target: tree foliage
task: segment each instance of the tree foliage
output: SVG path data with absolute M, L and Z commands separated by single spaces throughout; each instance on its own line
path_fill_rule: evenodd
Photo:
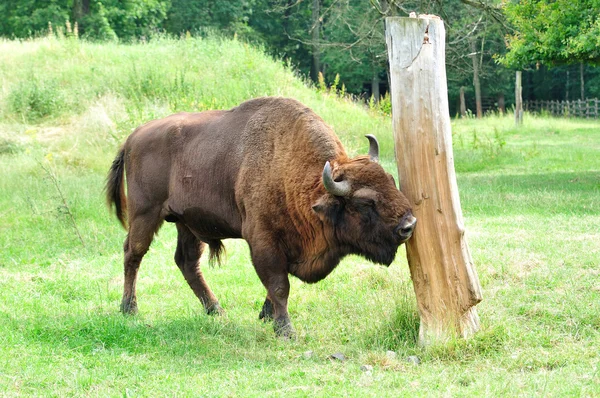
M 65 21 L 70 19 L 70 12 L 73 1 L 65 0 L 4 0 L 0 2 L 0 35 L 8 37 L 12 37 L 23 38 L 31 36 L 47 29 L 49 22 L 56 25 L 63 25 Z
M 555 65 L 584 62 L 596 64 L 600 63 L 600 0 L 520 0 L 519 2 L 507 3 L 504 10 L 506 15 L 515 30 L 507 36 L 509 51 L 502 60 L 505 65 L 517 68 L 525 68 L 540 63 L 550 65 Z
M 179 34 L 187 32 L 204 34 L 208 31 L 222 32 L 226 34 L 242 33 L 247 31 L 247 25 L 252 13 L 256 1 L 252 0 L 213 1 L 209 0 L 171 0 L 170 8 L 164 25 L 167 32 L 175 34 Z
M 0 37 L 23 38 L 46 34 L 50 22 L 58 31 L 69 20 L 72 26 L 77 21 L 80 36 L 92 40 L 116 40 L 123 41 L 148 40 L 157 34 L 184 35 L 204 35 L 212 33 L 238 37 L 261 46 L 275 57 L 289 61 L 302 74 L 316 79 L 315 66 L 324 76 L 325 84 L 344 84 L 348 92 L 367 96 L 387 89 L 387 58 L 384 32 L 386 16 L 406 16 L 411 12 L 440 15 L 444 21 L 447 33 L 446 62 L 451 110 L 455 106 L 461 87 L 465 89 L 468 106 L 472 108 L 474 69 L 477 64 L 482 96 L 488 100 L 504 93 L 508 106 L 512 101 L 513 73 L 505 67 L 524 68 L 539 64 L 597 63 L 600 59 L 600 0 L 522 0 L 502 4 L 499 0 L 371 0 L 367 1 L 333 0 L 68 0 L 1 0 L 0 5 Z M 552 92 L 567 93 L 575 89 L 575 83 L 568 87 L 553 88 Z M 593 80 L 595 71 L 587 67 L 586 72 Z

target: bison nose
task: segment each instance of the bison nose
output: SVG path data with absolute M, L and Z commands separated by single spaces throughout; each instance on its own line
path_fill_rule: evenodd
M 406 241 L 407 240 L 411 237 L 413 232 L 416 225 L 417 219 L 411 214 L 409 214 L 409 216 L 404 218 L 404 219 L 399 226 L 398 231 L 398 233 L 402 241 Z

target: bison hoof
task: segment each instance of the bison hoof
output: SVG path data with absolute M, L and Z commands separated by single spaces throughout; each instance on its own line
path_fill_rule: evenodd
M 120 307 L 120 311 L 125 315 L 136 315 L 138 312 L 137 304 L 135 300 L 136 299 L 131 300 L 123 299 L 121 304 Z
M 206 313 L 209 315 L 222 315 L 225 313 L 224 309 L 220 306 L 218 302 L 206 307 Z
M 284 318 L 282 319 L 278 319 L 274 321 L 274 330 L 276 335 L 286 340 L 291 340 L 296 338 L 296 334 L 290 322 L 289 318 Z
M 262 320 L 261 319 L 265 322 L 269 321 L 273 319 L 273 307 L 272 302 L 268 299 L 266 299 L 264 303 L 261 311 L 259 315 L 259 320 Z

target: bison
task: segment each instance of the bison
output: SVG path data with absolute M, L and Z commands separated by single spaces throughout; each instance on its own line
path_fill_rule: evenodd
M 290 273 L 304 282 L 313 283 L 327 277 L 345 255 L 358 254 L 376 263 L 388 265 L 392 262 L 399 246 L 411 237 L 416 222 L 407 199 L 396 187 L 393 177 L 378 164 L 379 148 L 376 138 L 367 134 L 370 145 L 368 156 L 349 157 L 331 127 L 310 109 L 294 99 L 266 97 L 247 101 L 232 109 L 176 114 L 141 125 L 128 137 L 111 166 L 106 185 L 108 203 L 115 206 L 116 215 L 128 232 L 124 245 L 124 289 L 120 311 L 129 314 L 138 312 L 135 285 L 141 261 L 163 221 L 176 223 L 178 238 L 174 259 L 186 280 L 209 314 L 222 312 L 218 301 L 205 280 L 199 266 L 199 260 L 207 243 L 211 260 L 218 259 L 223 250 L 222 238 L 242 238 L 248 242 L 253 265 L 267 292 L 260 319 L 273 319 L 277 335 L 290 336 L 293 332 L 287 309 Z M 124 187 L 124 173 L 127 181 L 127 196 Z

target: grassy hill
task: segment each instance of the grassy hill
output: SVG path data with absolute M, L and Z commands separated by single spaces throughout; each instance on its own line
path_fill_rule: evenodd
M 244 241 L 228 241 L 225 265 L 211 269 L 203 258 L 203 272 L 227 313 L 222 317 L 207 317 L 173 262 L 176 234 L 171 225 L 164 226 L 143 262 L 138 283 L 139 316 L 123 317 L 118 311 L 122 290 L 122 244 L 126 233 L 106 209 L 102 192 L 105 175 L 120 143 L 138 124 L 181 110 L 194 111 L 232 107 L 249 98 L 266 95 L 290 96 L 306 103 L 332 125 L 351 154 L 367 153 L 366 133 L 376 134 L 382 144 L 382 164 L 395 175 L 390 120 L 345 99 L 309 88 L 288 67 L 239 41 L 213 39 L 163 40 L 131 45 L 87 43 L 75 40 L 42 39 L 31 41 L 0 41 L 0 393 L 7 396 L 163 396 L 274 396 L 541 395 L 594 396 L 600 394 L 600 306 L 600 122 L 527 117 L 523 128 L 515 128 L 510 117 L 491 116 L 483 120 L 456 120 L 453 125 L 455 160 L 470 246 L 483 288 L 484 300 L 478 307 L 483 328 L 472 340 L 448 342 L 447 346 L 420 348 L 415 344 L 419 321 L 403 248 L 390 268 L 376 266 L 361 258 L 349 257 L 326 280 L 311 286 L 293 279 L 289 310 L 299 338 L 291 343 L 275 339 L 271 325 L 257 321 L 265 292 L 250 262 Z M 341 351 L 349 360 L 340 363 L 327 357 Z M 418 367 L 404 360 L 411 355 L 421 358 Z M 374 366 L 369 373 L 359 369 L 364 364 Z

